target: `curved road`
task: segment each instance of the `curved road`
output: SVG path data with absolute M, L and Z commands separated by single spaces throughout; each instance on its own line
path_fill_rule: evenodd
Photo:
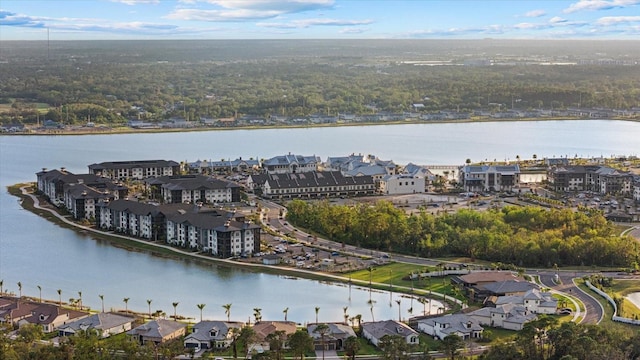
M 557 272 L 561 281 L 557 285 L 554 281 L 555 271 L 544 271 L 542 272 L 534 273 L 528 272 L 532 275 L 538 275 L 541 283 L 545 286 L 557 291 L 565 293 L 578 299 L 585 305 L 585 315 L 581 322 L 587 324 L 598 324 L 603 318 L 604 314 L 604 310 L 600 302 L 590 295 L 586 293 L 574 284 L 573 279 L 588 274 L 562 271 Z

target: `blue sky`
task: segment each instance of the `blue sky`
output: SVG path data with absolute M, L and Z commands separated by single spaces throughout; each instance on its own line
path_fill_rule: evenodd
M 640 39 L 640 0 L 558 0 L 538 1 L 516 0 L 450 0 L 446 1 L 428 0 L 145 0 L 1 0 L 0 5 L 0 40 L 47 40 L 47 28 L 51 40 L 130 39 L 348 39 L 358 38 L 381 39 L 448 39 L 506 38 L 511 39 Z

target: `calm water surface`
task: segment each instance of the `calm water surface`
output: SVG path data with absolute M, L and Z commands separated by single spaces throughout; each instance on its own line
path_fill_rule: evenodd
M 532 158 L 535 153 L 538 157 L 636 155 L 640 152 L 640 122 L 595 121 L 564 121 L 405 125 L 328 128 L 249 130 L 176 133 L 70 136 L 0 136 L 0 184 L 4 187 L 18 182 L 35 181 L 35 173 L 45 167 L 50 169 L 64 167 L 75 173 L 87 173 L 87 165 L 95 162 L 124 160 L 167 159 L 178 161 L 215 160 L 241 157 L 266 158 L 287 153 L 319 156 L 323 159 L 355 153 L 372 154 L 399 164 L 463 164 L 465 160 Z M 122 298 L 129 297 L 129 309 L 147 312 L 147 299 L 152 299 L 152 310 L 160 309 L 171 315 L 173 311 L 172 302 L 179 301 L 178 313 L 199 319 L 198 303 L 205 303 L 204 318 L 225 319 L 223 304 L 232 303 L 231 318 L 245 321 L 252 315 L 254 308 L 261 308 L 264 319 L 283 319 L 283 309 L 289 308 L 288 318 L 300 322 L 315 321 L 315 306 L 320 307 L 320 321 L 338 321 L 343 319 L 343 307 L 348 306 L 350 315 L 361 314 L 366 321 L 371 319 L 368 290 L 301 279 L 296 280 L 188 261 L 166 259 L 139 252 L 129 252 L 54 225 L 20 208 L 17 199 L 3 191 L 0 195 L 0 276 L 6 289 L 18 293 L 17 282 L 23 283 L 23 295 L 38 296 L 37 285 L 42 287 L 43 297 L 57 299 L 56 289 L 61 289 L 63 301 L 78 297 L 81 290 L 84 303 L 94 308 L 100 308 L 99 294 L 104 294 L 106 308 L 123 308 Z M 375 319 L 398 317 L 398 295 L 386 292 L 373 292 Z M 410 300 L 402 299 L 402 317 L 409 316 Z M 415 314 L 423 305 L 414 303 Z

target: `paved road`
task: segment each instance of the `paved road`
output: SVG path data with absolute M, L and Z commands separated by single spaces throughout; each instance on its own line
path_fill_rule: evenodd
M 590 295 L 586 293 L 574 284 L 573 278 L 578 277 L 585 274 L 561 271 L 558 273 L 560 280 L 560 284 L 556 284 L 553 280 L 556 272 L 550 271 L 536 273 L 543 285 L 557 291 L 566 293 L 579 299 L 585 305 L 585 315 L 581 323 L 590 324 L 598 324 L 603 318 L 604 314 L 604 310 L 599 302 Z

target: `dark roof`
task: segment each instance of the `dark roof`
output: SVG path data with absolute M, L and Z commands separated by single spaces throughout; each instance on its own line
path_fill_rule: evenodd
M 240 186 L 231 182 L 222 180 L 207 176 L 201 175 L 186 175 L 182 176 L 164 176 L 148 182 L 151 185 L 156 185 L 160 184 L 163 188 L 170 190 L 193 190 L 216 189 L 236 188 Z
M 337 171 L 329 171 L 327 172 L 315 172 L 284 174 L 274 174 L 268 175 L 268 182 L 271 188 L 283 189 L 284 188 L 302 188 L 324 186 L 349 185 L 368 185 L 373 184 L 373 178 L 370 176 L 343 176 L 341 172 Z
M 96 163 L 89 165 L 89 168 L 93 170 L 106 169 L 131 168 L 140 167 L 172 167 L 179 166 L 179 163 L 174 161 L 160 160 L 141 160 L 139 161 L 126 161 L 108 162 Z

